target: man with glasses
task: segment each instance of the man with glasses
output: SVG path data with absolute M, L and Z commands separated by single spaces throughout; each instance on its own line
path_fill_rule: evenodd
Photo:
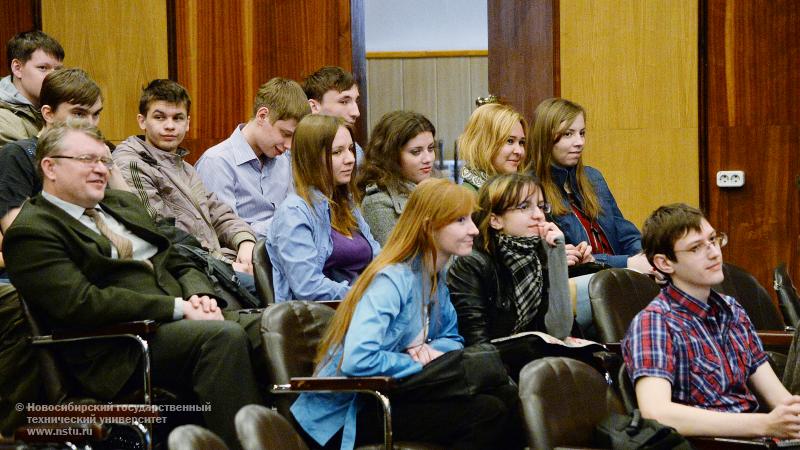
M 237 445 L 233 416 L 242 406 L 262 401 L 255 379 L 250 356 L 260 357 L 259 315 L 224 314 L 216 305 L 212 283 L 204 273 L 174 251 L 168 239 L 159 233 L 140 200 L 133 193 L 106 188 L 113 162 L 99 130 L 86 120 L 69 120 L 65 123 L 52 126 L 41 136 L 37 159 L 37 170 L 43 181 L 43 191 L 25 204 L 7 232 L 4 247 L 8 270 L 12 282 L 45 328 L 95 327 L 122 322 L 151 319 L 160 322 L 158 330 L 148 338 L 153 370 L 153 384 L 187 396 L 185 402 L 208 404 L 202 411 L 207 427 L 217 433 L 232 447 Z M 84 392 L 101 401 L 109 401 L 142 385 L 136 371 L 140 359 L 136 348 L 120 341 L 77 344 L 59 349 L 59 356 Z
M 768 363 L 762 344 L 746 312 L 734 298 L 713 291 L 712 287 L 723 281 L 721 248 L 728 244 L 727 236 L 713 228 L 698 209 L 681 203 L 659 207 L 645 222 L 642 232 L 643 249 L 650 263 L 668 279 L 660 294 L 634 319 L 622 343 L 622 353 L 635 388 L 638 404 L 643 416 L 673 427 L 685 436 L 704 436 L 800 438 L 800 396 L 792 396 L 781 383 Z

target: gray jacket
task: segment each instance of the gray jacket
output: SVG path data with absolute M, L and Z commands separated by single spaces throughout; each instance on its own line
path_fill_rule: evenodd
M 365 219 L 369 226 L 374 238 L 383 246 L 399 218 L 408 200 L 408 195 L 400 193 L 393 189 L 381 190 L 376 184 L 372 184 L 366 187 L 366 194 L 362 201 L 361 209 Z M 408 188 L 413 189 L 413 184 Z
M 175 153 L 166 152 L 147 144 L 141 137 L 131 136 L 116 147 L 112 155 L 124 178 L 145 205 L 151 216 L 155 218 L 175 218 L 177 227 L 195 236 L 201 244 L 213 253 L 221 253 L 225 256 L 234 257 L 240 243 L 247 240 L 256 241 L 255 236 L 249 225 L 235 214 L 231 207 L 217 199 L 215 194 L 207 192 L 202 181 L 191 164 L 184 161 L 187 151 L 181 148 Z
M 40 111 L 18 91 L 11 80 L 10 75 L 0 79 L 0 147 L 10 142 L 32 137 L 36 135 L 43 125 L 43 120 Z

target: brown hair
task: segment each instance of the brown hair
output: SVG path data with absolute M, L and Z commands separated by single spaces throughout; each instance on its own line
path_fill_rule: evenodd
M 523 131 L 527 131 L 527 123 L 522 115 L 509 105 L 497 103 L 489 103 L 475 109 L 469 119 L 464 131 L 458 140 L 458 148 L 468 167 L 479 170 L 489 175 L 498 174 L 493 165 L 493 160 L 503 146 L 510 135 L 513 127 L 516 123 L 521 123 Z M 526 151 L 518 167 L 518 171 L 522 171 L 529 163 L 529 153 L 526 146 Z
M 553 216 L 561 216 L 571 211 L 564 205 L 565 201 L 560 188 L 553 180 L 551 165 L 553 164 L 553 147 L 564 135 L 566 131 L 578 116 L 582 114 L 586 121 L 586 113 L 583 107 L 566 99 L 558 98 L 551 98 L 543 101 L 538 105 L 534 113 L 534 120 L 529 133 L 529 141 L 532 157 L 530 170 L 535 172 L 542 184 L 546 200 L 551 203 Z M 591 182 L 585 172 L 582 157 L 578 162 L 576 169 L 576 174 L 578 189 L 583 199 L 583 211 L 594 221 L 601 213 L 600 204 Z
M 332 169 L 332 146 L 334 138 L 340 127 L 346 129 L 352 136 L 352 132 L 340 118 L 324 115 L 308 115 L 299 122 L 293 138 L 292 159 L 292 169 L 297 193 L 308 205 L 312 205 L 311 189 L 316 188 L 329 200 L 331 211 L 331 224 L 334 229 L 349 237 L 357 225 L 352 209 L 360 200 L 360 193 L 355 186 L 356 166 L 349 184 L 336 186 Z M 355 154 L 353 146 L 350 150 Z M 324 160 L 324 165 L 319 164 Z
M 146 116 L 151 104 L 157 101 L 162 101 L 176 105 L 184 105 L 188 114 L 191 104 L 191 99 L 186 89 L 181 85 L 174 81 L 167 79 L 154 79 L 147 86 L 143 88 L 139 103 L 139 113 Z
M 15 58 L 23 64 L 29 60 L 34 52 L 40 49 L 62 62 L 65 56 L 64 49 L 57 40 L 43 32 L 38 30 L 33 30 L 20 33 L 12 37 L 7 43 L 7 67 L 11 67 L 12 62 Z
M 494 242 L 492 238 L 496 231 L 490 225 L 492 214 L 501 215 L 507 210 L 518 205 L 523 193 L 528 189 L 527 193 L 528 197 L 537 191 L 541 191 L 541 186 L 535 176 L 519 173 L 499 175 L 492 177 L 483 184 L 478 192 L 478 209 L 474 215 L 474 220 L 480 233 L 480 238 L 483 249 L 489 253 L 494 253 Z
M 676 260 L 674 244 L 690 231 L 701 231 L 701 223 L 705 217 L 701 210 L 683 203 L 675 203 L 659 207 L 646 219 L 642 228 L 642 248 L 650 264 L 654 267 L 653 259 L 656 254 L 662 254 L 672 261 Z
M 49 157 L 59 154 L 62 149 L 62 143 L 67 134 L 72 131 L 80 132 L 104 144 L 105 146 L 105 138 L 99 129 L 86 119 L 69 118 L 65 121 L 60 123 L 56 123 L 45 129 L 39 138 L 36 153 L 36 169 L 40 179 L 44 179 L 44 177 L 41 165 L 43 159 Z
M 102 93 L 99 87 L 90 77 L 85 71 L 79 68 L 69 68 L 56 70 L 48 74 L 43 80 L 40 95 L 40 104 L 49 106 L 54 111 L 63 103 L 71 103 L 77 105 L 92 106 L 96 103 L 98 99 L 102 99 Z
M 362 172 L 357 184 L 361 192 L 370 184 L 376 184 L 383 189 L 390 188 L 398 192 L 407 193 L 400 165 L 400 154 L 403 147 L 412 139 L 421 133 L 428 132 L 435 136 L 435 127 L 424 115 L 410 111 L 393 111 L 384 115 L 375 126 L 372 131 L 370 140 L 365 150 Z
M 269 110 L 269 118 L 271 125 L 280 120 L 288 120 L 293 119 L 299 121 L 305 116 L 312 113 L 306 97 L 302 89 L 298 83 L 292 80 L 277 77 L 271 79 L 260 87 L 256 95 L 253 108 L 253 115 L 255 116 L 260 108 L 265 107 Z
M 358 303 L 378 273 L 387 266 L 420 258 L 424 271 L 422 276 L 429 276 L 430 290 L 427 294 L 429 299 L 434 299 L 438 282 L 438 274 L 434 268 L 437 257 L 437 244 L 435 238 L 435 232 L 461 217 L 469 215 L 475 207 L 475 196 L 470 190 L 445 179 L 428 179 L 419 184 L 411 194 L 405 208 L 393 230 L 388 237 L 385 246 L 376 258 L 369 264 L 350 290 L 342 303 L 338 308 L 319 345 L 316 359 L 318 363 L 326 360 L 328 356 L 341 347 Z M 417 300 L 424 304 L 426 300 L 424 292 L 423 297 Z
M 346 71 L 340 67 L 334 66 L 324 66 L 305 78 L 303 84 L 303 89 L 308 99 L 320 101 L 326 92 L 333 90 L 340 92 L 347 90 L 357 83 L 352 73 Z

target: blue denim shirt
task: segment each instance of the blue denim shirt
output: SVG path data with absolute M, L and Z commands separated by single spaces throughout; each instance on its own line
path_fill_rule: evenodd
M 343 299 L 350 288 L 348 282 L 337 282 L 326 277 L 323 273 L 324 264 L 333 251 L 331 232 L 330 208 L 327 198 L 319 191 L 313 189 L 311 196 L 313 207 L 296 194 L 290 194 L 278 208 L 274 216 L 272 225 L 268 231 L 266 248 L 273 267 L 273 280 L 276 302 L 298 299 L 303 300 L 330 300 Z M 373 249 L 373 259 L 380 250 L 380 246 L 373 238 L 369 228 L 358 208 L 354 206 L 353 211 L 360 231 Z
M 608 264 L 614 267 L 627 267 L 627 257 L 637 254 L 641 251 L 641 234 L 634 224 L 624 218 L 608 186 L 601 173 L 596 168 L 585 166 L 584 170 L 595 191 L 600 205 L 601 213 L 597 220 L 616 255 L 600 254 L 594 254 L 595 259 L 599 262 Z M 577 216 L 572 212 L 567 197 L 567 193 L 563 190 L 564 183 L 568 181 L 579 202 L 583 204 L 583 199 L 577 186 L 576 173 L 576 167 L 567 168 L 551 165 L 553 180 L 561 190 L 563 198 L 563 204 L 570 212 L 561 216 L 553 216 L 557 226 L 564 232 L 566 243 L 576 245 L 583 241 L 589 241 L 588 235 Z
M 378 273 L 357 305 L 344 340 L 344 360 L 340 348 L 318 371 L 317 376 L 389 376 L 397 378 L 406 377 L 422 370 L 422 364 L 414 361 L 405 351 L 423 331 L 422 307 L 423 291 L 427 296 L 429 283 L 423 280 L 421 265 L 418 259 L 414 261 L 387 266 Z M 341 449 L 352 449 L 355 442 L 356 418 L 360 404 L 357 394 L 346 393 L 337 394 L 302 393 L 291 408 L 294 417 L 307 433 L 322 446 L 344 426 Z M 439 273 L 434 305 L 431 310 L 427 343 L 437 350 L 445 352 L 463 348 L 463 338 L 458 334 L 456 312 L 450 301 L 444 273 Z M 341 373 L 336 371 L 341 359 Z

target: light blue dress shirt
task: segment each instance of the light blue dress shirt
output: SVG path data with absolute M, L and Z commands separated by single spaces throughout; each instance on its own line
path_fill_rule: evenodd
M 259 159 L 246 140 L 241 130 L 244 125 L 240 123 L 228 139 L 207 150 L 194 166 L 209 193 L 214 192 L 219 199 L 233 208 L 234 212 L 251 226 L 259 239 L 266 237 L 276 209 L 294 189 L 291 165 L 289 154 L 285 153 L 274 158 L 263 157 Z

